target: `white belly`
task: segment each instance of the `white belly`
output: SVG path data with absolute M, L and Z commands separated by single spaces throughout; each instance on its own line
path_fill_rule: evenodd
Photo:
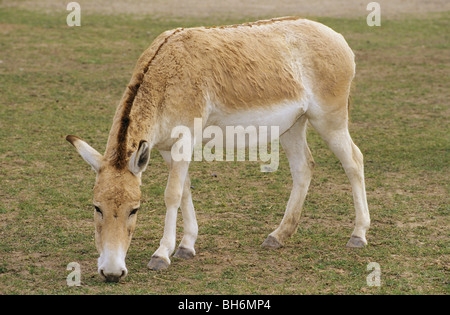
M 307 110 L 307 102 L 304 100 L 300 101 L 287 101 L 270 106 L 230 112 L 222 107 L 211 103 L 207 104 L 208 108 L 208 113 L 205 123 L 204 118 L 195 118 L 193 124 L 186 129 L 190 129 L 189 137 L 194 136 L 194 143 L 198 143 L 220 145 L 224 148 L 230 148 L 253 147 L 259 144 L 267 144 L 287 131 Z M 172 135 L 174 129 L 170 129 L 170 132 L 164 133 L 162 137 L 155 141 L 154 147 L 160 150 L 166 151 L 170 151 L 173 144 L 178 141 L 179 134 Z M 214 139 L 213 143 L 210 141 Z
M 258 144 L 250 140 L 248 135 L 250 131 L 256 130 L 259 139 L 262 140 L 259 136 L 260 132 L 267 131 L 267 140 L 270 141 L 272 130 L 277 130 L 279 136 L 285 132 L 296 122 L 298 118 L 306 112 L 306 103 L 299 101 L 287 101 L 282 103 L 266 107 L 229 113 L 224 111 L 218 106 L 213 108 L 208 118 L 204 128 L 213 127 L 219 127 L 222 131 L 226 143 L 232 139 L 226 139 L 227 129 L 233 128 L 237 131 L 236 127 L 240 126 L 247 131 L 247 137 L 246 146 L 252 146 Z M 207 143 L 209 139 L 203 137 L 203 143 Z

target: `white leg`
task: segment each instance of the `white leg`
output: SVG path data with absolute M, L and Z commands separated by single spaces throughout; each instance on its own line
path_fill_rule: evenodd
M 189 173 L 188 173 L 185 180 L 183 189 L 183 193 L 180 206 L 183 218 L 184 235 L 179 247 L 173 257 L 179 258 L 188 259 L 195 257 L 195 251 L 194 247 L 198 234 L 198 227 L 190 188 L 191 184 L 190 180 Z M 161 154 L 170 169 L 171 163 L 171 155 L 169 151 L 160 151 Z
M 352 187 L 356 218 L 355 228 L 347 245 L 349 247 L 362 247 L 367 244 L 366 236 L 366 232 L 369 228 L 370 224 L 370 218 L 366 195 L 364 177 L 363 156 L 357 146 L 353 143 L 348 130 L 347 119 L 343 119 L 341 123 L 336 123 L 336 117 L 331 117 L 335 121 L 326 120 L 310 119 L 312 124 L 326 142 L 331 149 L 341 162 Z
M 169 176 L 164 198 L 167 209 L 163 237 L 160 242 L 160 246 L 153 255 L 148 265 L 149 268 L 153 270 L 158 270 L 167 268 L 171 262 L 169 258 L 175 249 L 176 235 L 176 222 L 178 209 L 180 206 L 182 199 L 184 184 L 188 173 L 189 161 L 177 161 L 171 160 L 170 167 Z
M 196 218 L 195 211 L 192 199 L 190 188 L 191 183 L 188 173 L 184 185 L 183 194 L 181 202 L 181 210 L 183 218 L 184 235 L 180 243 L 179 247 L 174 255 L 175 258 L 189 259 L 195 257 L 195 251 L 194 246 L 197 238 L 198 232 L 198 226 Z
M 284 216 L 280 225 L 276 230 L 269 235 L 262 245 L 269 248 L 278 248 L 282 246 L 284 241 L 296 232 L 299 222 L 302 208 L 310 183 L 314 166 L 314 161 L 306 141 L 306 134 L 307 118 L 303 116 L 285 133 L 280 137 L 280 141 L 289 161 L 290 169 L 293 181 L 293 185 L 291 193 Z

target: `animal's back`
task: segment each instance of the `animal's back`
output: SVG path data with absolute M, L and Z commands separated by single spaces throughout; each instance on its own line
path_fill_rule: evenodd
M 286 100 L 300 99 L 304 94 L 305 84 L 309 84 L 315 94 L 326 97 L 344 94 L 354 74 L 354 55 L 342 36 L 322 24 L 304 19 L 290 17 L 231 26 L 187 29 L 174 35 L 172 43 L 181 42 L 187 54 L 186 58 L 191 60 L 189 71 L 191 79 L 199 75 L 198 79 L 219 102 L 232 109 L 262 107 Z
M 266 106 L 283 100 L 298 99 L 302 96 L 307 81 L 316 94 L 325 96 L 341 94 L 345 91 L 354 74 L 354 55 L 341 35 L 322 24 L 304 19 L 288 17 L 238 25 L 215 27 L 205 27 L 171 30 L 160 36 L 141 57 L 136 67 L 135 75 L 146 71 L 146 76 L 165 81 L 175 81 L 175 76 L 183 79 L 195 92 L 205 92 L 205 89 L 221 103 L 233 109 Z

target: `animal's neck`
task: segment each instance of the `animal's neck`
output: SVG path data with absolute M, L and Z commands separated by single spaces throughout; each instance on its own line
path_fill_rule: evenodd
M 125 168 L 131 156 L 137 150 L 141 140 L 145 140 L 149 142 L 151 147 L 153 142 L 154 134 L 153 130 L 156 122 L 156 114 L 155 107 L 139 100 L 135 99 L 131 108 L 127 108 L 126 100 L 129 87 L 123 96 L 121 104 L 117 109 L 109 136 L 105 156 L 116 168 L 121 169 Z
M 162 83 L 158 83 L 156 79 L 144 80 L 153 61 L 163 46 L 172 35 L 183 30 L 177 29 L 161 34 L 141 56 L 137 63 L 131 80 L 125 92 L 115 115 L 112 128 L 110 132 L 106 151 L 105 155 L 116 168 L 120 169 L 124 168 L 132 154 L 138 147 L 140 140 L 147 140 L 152 147 L 152 142 L 151 127 L 155 128 L 158 105 L 162 102 L 160 92 Z

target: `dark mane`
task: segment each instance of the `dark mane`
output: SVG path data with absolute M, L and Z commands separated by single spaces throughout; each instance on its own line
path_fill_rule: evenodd
M 142 83 L 151 63 L 158 54 L 164 44 L 167 43 L 168 39 L 175 34 L 183 30 L 183 28 L 178 28 L 173 33 L 166 37 L 157 49 L 152 57 L 145 66 L 140 73 L 136 73 L 132 81 L 127 87 L 126 93 L 126 97 L 124 101 L 124 105 L 120 122 L 120 127 L 117 136 L 117 146 L 115 154 L 112 163 L 117 169 L 122 169 L 126 167 L 128 155 L 127 152 L 127 141 L 128 129 L 131 123 L 130 115 L 134 102 L 134 100 Z

